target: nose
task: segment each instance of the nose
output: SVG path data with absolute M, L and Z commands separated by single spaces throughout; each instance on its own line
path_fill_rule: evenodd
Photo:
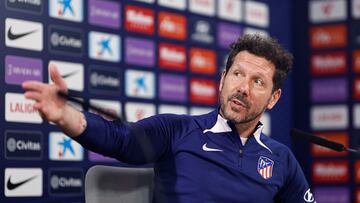
M 239 83 L 237 87 L 237 92 L 245 96 L 248 96 L 249 94 L 250 89 L 248 79 L 244 78 L 243 78 L 237 83 Z

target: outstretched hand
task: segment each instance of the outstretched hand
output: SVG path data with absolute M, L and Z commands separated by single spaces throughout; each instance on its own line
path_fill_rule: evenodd
M 21 85 L 25 91 L 25 98 L 35 100 L 34 108 L 39 111 L 40 115 L 45 119 L 52 122 L 57 123 L 64 117 L 66 105 L 66 100 L 58 95 L 59 90 L 60 91 L 66 94 L 68 90 L 65 82 L 58 71 L 56 66 L 54 64 L 50 64 L 49 69 L 51 80 L 55 83 L 51 84 L 46 84 L 41 82 L 35 81 L 26 81 Z

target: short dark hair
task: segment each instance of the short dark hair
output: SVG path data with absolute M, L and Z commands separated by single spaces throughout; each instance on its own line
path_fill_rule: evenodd
M 262 57 L 271 62 L 275 65 L 275 73 L 273 77 L 273 84 L 274 82 L 273 91 L 281 88 L 283 82 L 290 71 L 292 67 L 293 59 L 293 55 L 280 45 L 276 39 L 269 37 L 263 36 L 256 34 L 248 34 L 241 37 L 235 42 L 230 45 L 231 51 L 228 57 L 226 65 L 226 75 L 232 65 L 237 54 L 242 51 L 246 51 L 257 56 Z

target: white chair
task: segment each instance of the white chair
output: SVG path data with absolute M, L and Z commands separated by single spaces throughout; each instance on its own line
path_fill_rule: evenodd
M 95 165 L 88 170 L 85 177 L 85 197 L 86 203 L 151 203 L 153 194 L 154 182 L 154 173 L 153 168 L 133 168 L 119 167 L 99 165 Z

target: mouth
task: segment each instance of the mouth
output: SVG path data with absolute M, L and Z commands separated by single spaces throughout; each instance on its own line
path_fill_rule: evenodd
M 232 107 L 234 107 L 236 109 L 247 109 L 248 107 L 245 103 L 237 99 L 234 98 L 230 100 Z

